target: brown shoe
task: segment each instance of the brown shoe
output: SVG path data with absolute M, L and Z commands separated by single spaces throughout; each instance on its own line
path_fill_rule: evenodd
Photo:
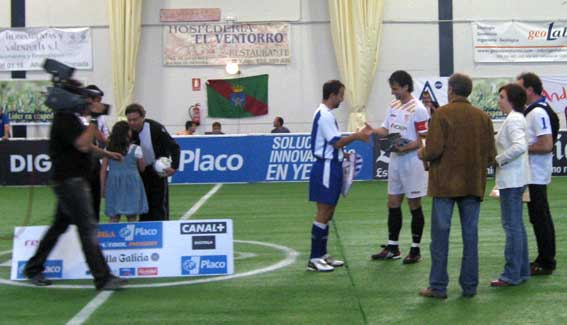
M 419 291 L 419 295 L 424 297 L 441 299 L 445 299 L 447 298 L 447 294 L 436 291 L 430 288 L 424 288 Z
M 490 286 L 493 287 L 504 287 L 511 286 L 512 284 L 506 281 L 499 279 L 495 280 L 493 280 L 490 282 Z

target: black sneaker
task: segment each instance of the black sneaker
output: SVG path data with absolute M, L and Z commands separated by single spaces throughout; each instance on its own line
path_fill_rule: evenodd
M 110 276 L 109 278 L 101 287 L 97 288 L 97 290 L 110 291 L 117 291 L 123 289 L 122 285 L 126 282 L 123 281 L 125 280 L 115 276 Z
M 33 276 L 28 276 L 28 278 L 32 284 L 36 285 L 37 286 L 47 286 L 52 285 L 52 281 L 46 278 L 45 277 L 43 273 L 39 273 Z
M 421 260 L 420 249 L 419 247 L 412 247 L 410 250 L 409 254 L 403 259 L 403 264 L 412 264 L 417 263 Z
M 383 248 L 379 253 L 371 255 L 371 259 L 374 260 L 392 260 L 399 259 L 402 257 L 401 256 L 398 245 L 382 245 Z
M 124 278 L 121 278 L 114 275 L 111 275 L 111 278 L 117 279 L 118 282 L 122 285 L 126 285 L 128 283 L 128 279 Z
M 539 263 L 535 262 L 532 262 L 530 266 L 530 272 L 532 276 L 549 275 L 551 275 L 552 274 L 554 270 L 550 268 L 546 268 L 541 266 Z

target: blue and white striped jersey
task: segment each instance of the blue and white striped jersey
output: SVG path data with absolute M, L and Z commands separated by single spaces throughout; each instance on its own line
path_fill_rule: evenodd
M 338 124 L 334 116 L 329 108 L 325 104 L 321 103 L 315 112 L 313 120 L 311 135 L 311 145 L 312 153 L 316 158 L 343 161 L 343 154 L 342 149 L 335 149 L 333 145 L 341 138 L 341 134 L 339 130 Z

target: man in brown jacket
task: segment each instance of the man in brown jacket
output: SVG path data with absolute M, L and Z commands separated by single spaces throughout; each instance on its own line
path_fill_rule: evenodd
M 471 105 L 467 98 L 472 90 L 472 79 L 465 74 L 452 74 L 448 82 L 448 95 L 450 103 L 438 109 L 432 118 L 425 146 L 418 153 L 420 158 L 430 163 L 428 190 L 428 195 L 432 196 L 431 244 L 430 248 L 432 262 L 428 288 L 421 289 L 420 296 L 446 299 L 448 282 L 447 263 L 451 220 L 454 204 L 457 203 L 460 215 L 463 241 L 463 254 L 459 281 L 462 288 L 464 297 L 473 297 L 476 293 L 478 282 L 478 224 L 480 205 L 485 192 L 487 169 L 493 162 L 495 158 L 494 132 L 490 117 L 479 109 Z

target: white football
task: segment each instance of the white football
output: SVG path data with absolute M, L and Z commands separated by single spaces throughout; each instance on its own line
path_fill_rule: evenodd
M 158 175 L 162 177 L 166 177 L 166 169 L 171 167 L 171 159 L 167 157 L 161 157 L 156 160 L 154 164 L 154 168 Z

